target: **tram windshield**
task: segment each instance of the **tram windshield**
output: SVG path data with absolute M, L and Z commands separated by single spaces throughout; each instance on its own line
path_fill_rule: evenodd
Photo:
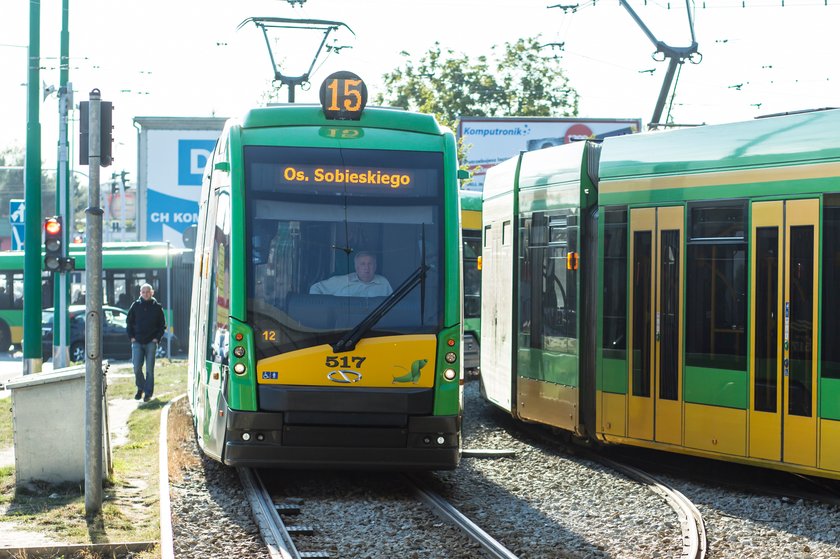
M 313 148 L 250 146 L 245 148 L 249 269 L 247 273 L 248 319 L 254 330 L 258 358 L 323 344 L 344 344 L 354 331 L 366 337 L 437 332 L 442 325 L 443 159 L 441 153 Z

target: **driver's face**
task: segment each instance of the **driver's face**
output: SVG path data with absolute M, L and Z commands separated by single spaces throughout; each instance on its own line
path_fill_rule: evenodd
M 374 277 L 376 269 L 376 262 L 374 258 L 370 256 L 361 256 L 355 260 L 355 271 L 360 280 L 366 283 L 371 281 Z

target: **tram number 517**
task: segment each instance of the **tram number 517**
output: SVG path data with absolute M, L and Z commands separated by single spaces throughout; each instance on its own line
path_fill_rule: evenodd
M 347 368 L 351 367 L 357 369 L 361 368 L 362 364 L 366 359 L 366 357 L 354 356 L 336 356 L 332 355 L 326 357 L 325 366 L 330 368 L 334 368 L 338 367 Z

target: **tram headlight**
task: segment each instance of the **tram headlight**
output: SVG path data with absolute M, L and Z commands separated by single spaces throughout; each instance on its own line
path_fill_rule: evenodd
M 242 358 L 245 354 L 245 350 L 244 346 L 235 346 L 233 350 L 233 354 L 238 358 Z
M 444 371 L 444 378 L 449 381 L 450 381 L 454 380 L 457 376 L 457 372 L 453 369 L 449 368 Z
M 454 352 L 447 352 L 445 355 L 445 361 L 450 364 L 454 363 L 457 359 L 457 354 Z
M 246 367 L 244 363 L 236 363 L 233 368 L 235 373 L 241 375 L 245 373 L 246 371 Z

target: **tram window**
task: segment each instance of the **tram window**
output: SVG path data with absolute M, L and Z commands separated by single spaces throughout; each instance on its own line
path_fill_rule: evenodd
M 489 247 L 491 226 L 489 225 L 484 227 L 483 244 L 484 247 Z
M 651 357 L 650 350 L 651 318 L 651 250 L 652 240 L 650 231 L 635 231 L 633 241 L 634 250 L 633 255 L 633 332 L 632 395 L 646 397 L 650 396 L 650 375 Z
M 5 310 L 13 308 L 14 298 L 13 278 L 13 274 L 9 273 L 0 275 L 0 309 Z
M 577 335 L 576 312 L 576 280 L 573 271 L 567 270 L 566 263 L 567 245 L 566 240 L 575 237 L 574 229 L 570 230 L 567 225 L 568 209 L 563 214 L 549 216 L 544 212 L 537 212 L 522 221 L 523 249 L 523 257 L 520 263 L 520 311 L 522 344 L 535 349 L 545 349 L 574 354 L 576 348 L 573 342 Z
M 747 302 L 746 243 L 689 243 L 687 249 L 686 314 L 686 362 L 688 366 L 746 371 L 747 340 L 745 336 L 746 328 Z
M 661 248 L 659 258 L 661 284 L 660 289 L 661 322 L 660 367 L 660 399 L 678 400 L 679 357 L 678 353 L 679 311 L 678 307 L 680 248 L 680 230 L 662 230 L 661 235 Z
M 723 238 L 736 239 L 743 239 L 745 235 L 746 202 L 742 201 L 728 202 L 710 205 L 706 202 L 702 205 L 689 204 L 689 223 L 690 239 L 719 239 Z
M 791 226 L 790 231 L 790 250 L 788 275 L 790 283 L 790 366 L 789 373 L 790 395 L 788 402 L 788 412 L 792 415 L 811 417 L 812 398 L 813 325 L 813 299 L 814 261 L 813 257 L 814 239 L 814 226 Z
M 480 316 L 481 271 L 478 268 L 478 258 L 481 254 L 480 240 L 472 234 L 464 233 L 463 240 L 463 258 L 464 262 L 463 277 L 464 301 L 464 318 L 476 318 Z
M 758 411 L 777 412 L 778 322 L 777 311 L 778 301 L 778 268 L 779 264 L 778 245 L 779 231 L 778 227 L 759 227 L 756 231 L 756 275 L 755 342 L 755 388 L 754 409 Z
M 833 200 L 826 199 L 823 220 L 822 305 L 823 309 L 840 309 L 840 250 L 840 196 L 835 196 Z M 840 313 L 823 311 L 821 333 L 822 337 L 821 346 L 821 374 L 823 378 L 840 379 Z M 827 205 L 833 201 L 832 207 Z
M 210 361 L 226 365 L 228 361 L 230 301 L 230 243 L 229 196 L 225 193 L 221 193 L 218 198 L 216 223 L 214 227 L 215 233 L 212 242 L 210 294 L 208 319 L 207 356 Z
M 502 228 L 502 245 L 507 245 L 511 243 L 511 221 L 504 221 Z
M 338 341 L 369 315 L 391 293 L 397 293 L 404 283 L 409 290 L 372 327 L 365 329 L 365 337 L 436 332 L 443 320 L 444 282 L 443 250 L 445 237 L 441 191 L 443 162 L 440 153 L 249 146 L 245 149 L 248 253 L 252 264 L 246 271 L 248 315 L 256 330 L 256 353 L 259 359 L 286 351 Z M 325 169 L 368 169 L 371 177 L 385 176 L 385 170 L 398 170 L 408 183 L 396 188 L 380 182 L 329 182 L 321 172 Z M 388 281 L 376 280 L 370 290 L 356 281 L 355 256 L 360 252 L 370 252 L 376 260 L 375 274 Z M 294 184 L 288 171 L 292 167 L 313 178 L 308 185 Z M 327 280 L 331 286 L 342 284 L 349 288 L 328 294 L 312 287 Z
M 603 346 L 605 358 L 626 359 L 627 267 L 627 208 L 620 209 L 607 209 L 604 213 L 604 237 Z

